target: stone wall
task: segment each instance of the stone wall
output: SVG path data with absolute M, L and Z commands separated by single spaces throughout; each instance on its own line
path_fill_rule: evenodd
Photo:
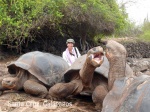
M 128 53 L 128 57 L 135 58 L 150 58 L 150 42 L 146 42 L 136 41 L 137 42 L 133 41 L 135 42 L 129 41 L 125 41 L 123 42 L 119 42 L 122 43 L 126 48 Z

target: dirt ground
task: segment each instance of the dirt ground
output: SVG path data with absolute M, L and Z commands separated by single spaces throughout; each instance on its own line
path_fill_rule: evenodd
M 82 96 L 71 97 L 65 100 L 61 101 L 54 101 L 46 99 L 43 99 L 27 94 L 23 91 L 19 91 L 7 90 L 9 91 L 5 91 L 0 97 L 0 112 L 95 112 L 95 106 L 93 102 L 92 101 L 91 97 L 87 96 L 83 97 L 84 96 L 80 97 Z M 7 70 L 6 63 L 11 61 L 12 60 L 16 60 L 11 58 L 4 61 L 0 61 L 0 77 L 1 77 L 8 74 Z
M 95 112 L 94 105 L 91 100 L 90 98 L 85 99 L 77 98 L 71 98 L 61 101 L 54 101 L 46 99 L 43 99 L 29 95 L 23 92 L 9 91 L 7 91 L 1 95 L 0 100 L 0 112 Z
M 95 105 L 92 101 L 91 97 L 87 96 L 81 96 L 71 97 L 66 99 L 62 101 L 54 101 L 47 99 L 43 99 L 27 94 L 23 91 L 19 91 L 7 90 L 9 91 L 5 91 L 0 97 L 0 112 L 95 112 L 98 110 L 95 110 Z M 132 68 L 133 69 L 138 72 L 140 71 L 144 71 L 145 69 L 149 70 L 149 71 L 146 72 L 150 75 L 150 62 L 150 58 L 148 59 L 129 59 L 128 63 Z M 2 61 L 0 59 L 0 77 L 1 77 L 8 74 L 6 65 L 11 61 L 16 59 L 16 57 L 12 57 Z

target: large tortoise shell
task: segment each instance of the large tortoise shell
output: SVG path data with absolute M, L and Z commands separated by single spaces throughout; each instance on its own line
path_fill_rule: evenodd
M 49 53 L 45 53 L 38 51 L 33 51 L 35 52 L 30 52 L 23 55 L 19 57 L 16 61 L 12 62 L 7 66 L 8 68 L 8 72 L 11 74 L 15 74 L 17 69 L 19 68 L 27 70 L 29 73 L 33 75 L 39 80 L 45 84 L 49 86 L 51 86 L 58 82 L 60 82 L 62 78 L 63 74 L 64 71 L 69 67 L 65 60 L 62 57 L 54 55 Z

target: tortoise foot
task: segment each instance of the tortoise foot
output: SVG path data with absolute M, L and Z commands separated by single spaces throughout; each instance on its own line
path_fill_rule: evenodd
M 46 97 L 48 92 L 46 87 L 44 85 L 40 84 L 39 83 L 32 80 L 27 80 L 24 84 L 24 89 L 26 93 L 30 94 L 35 95 L 41 98 L 45 98 Z
M 96 104 L 95 108 L 97 112 L 101 112 L 102 108 L 102 104 Z
M 64 98 L 60 98 L 49 95 L 47 95 L 46 98 L 54 101 L 60 101 L 64 100 Z

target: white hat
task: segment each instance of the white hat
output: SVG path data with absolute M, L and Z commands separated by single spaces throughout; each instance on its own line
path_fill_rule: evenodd
M 67 39 L 66 44 L 68 43 L 72 43 L 75 44 L 75 43 L 74 39 Z

